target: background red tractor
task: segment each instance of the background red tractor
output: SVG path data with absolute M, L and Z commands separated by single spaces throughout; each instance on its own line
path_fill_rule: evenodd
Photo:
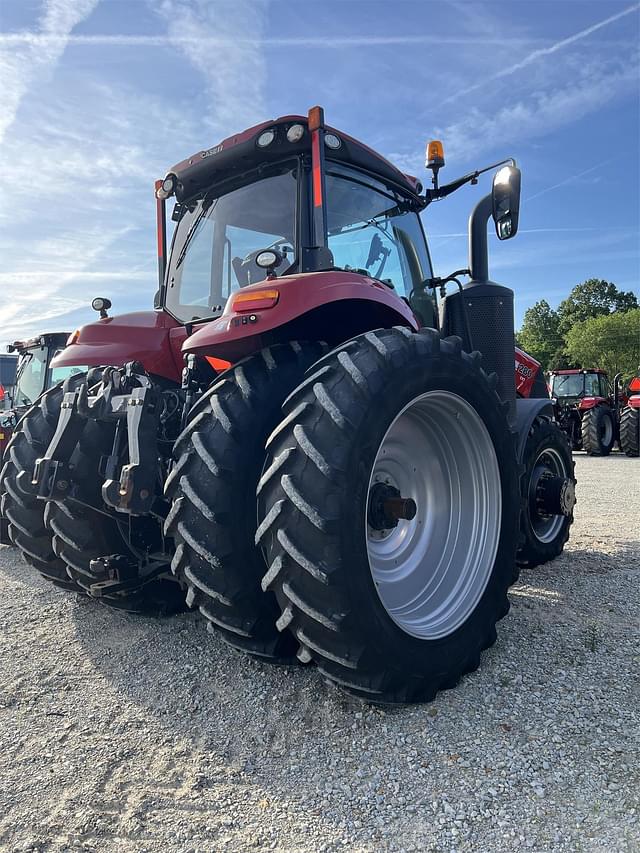
M 33 339 L 15 342 L 7 346 L 8 353 L 17 354 L 17 370 L 9 391 L 4 393 L 4 406 L 0 411 L 0 464 L 3 460 L 4 454 L 14 429 L 20 418 L 35 402 L 44 390 L 63 380 L 71 373 L 80 372 L 82 368 L 75 367 L 53 368 L 51 363 L 56 354 L 64 347 L 69 336 L 68 332 L 43 334 Z M 2 503 L 0 499 L 0 542 L 7 544 L 7 523 L 2 513 Z
M 19 540 L 22 508 L 31 512 L 30 543 L 18 542 L 36 567 L 65 566 L 67 584 L 118 607 L 169 609 L 183 596 L 230 645 L 262 660 L 314 662 L 326 677 L 362 698 L 392 702 L 426 700 L 478 666 L 481 652 L 496 640 L 496 622 L 508 612 L 507 590 L 522 564 L 534 565 L 558 555 L 567 539 L 575 499 L 573 468 L 568 442 L 556 425 L 538 363 L 514 350 L 513 292 L 488 277 L 487 222 L 493 219 L 499 240 L 517 233 L 521 174 L 512 159 L 439 186 L 438 173 L 444 162 L 441 143 L 428 145 L 429 190 L 358 141 L 326 125 L 320 107 L 307 116 L 286 116 L 249 129 L 179 163 L 157 185 L 159 277 L 154 311 L 107 317 L 105 300 L 93 300 L 102 318 L 80 329 L 55 364 L 89 366 L 87 373 L 51 390 L 27 413 L 11 444 L 11 462 L 3 472 L 11 537 Z M 432 203 L 497 167 L 491 192 L 477 204 L 469 220 L 470 268 L 435 278 L 419 214 Z M 175 196 L 175 231 L 166 263 L 165 200 Z
M 625 399 L 626 404 L 622 409 L 620 419 L 620 448 L 629 457 L 640 457 L 640 369 L 638 375 L 629 382 Z
M 573 450 L 583 450 L 589 455 L 604 456 L 610 453 L 616 441 L 621 441 L 620 427 L 622 411 L 627 402 L 627 395 L 622 392 L 619 373 L 610 383 L 606 371 L 599 369 L 565 369 L 551 372 L 549 384 L 557 422 L 568 436 Z

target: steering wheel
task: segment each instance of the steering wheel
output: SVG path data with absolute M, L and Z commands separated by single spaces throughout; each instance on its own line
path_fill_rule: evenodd
M 283 263 L 287 262 L 287 249 L 293 251 L 290 241 L 284 238 L 280 238 L 267 247 L 263 247 L 248 254 L 242 259 L 238 257 L 232 258 L 232 266 L 240 287 L 246 286 L 255 282 L 251 280 L 251 273 L 259 270 L 260 278 L 256 278 L 256 281 L 260 281 L 264 276 L 264 271 L 255 262 L 257 257 L 263 252 L 272 249 L 278 249 L 283 256 Z

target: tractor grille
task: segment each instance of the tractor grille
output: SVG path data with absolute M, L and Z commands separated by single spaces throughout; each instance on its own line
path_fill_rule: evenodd
M 461 336 L 465 350 L 479 350 L 483 356 L 483 368 L 487 373 L 496 372 L 498 377 L 497 391 L 502 400 L 509 402 L 511 419 L 515 417 L 515 377 L 513 293 L 506 288 L 496 285 L 486 284 L 468 288 L 464 293 L 454 293 L 447 297 L 443 328 L 444 334 L 453 334 Z M 462 299 L 465 300 L 472 339 L 471 346 L 467 337 L 463 310 Z

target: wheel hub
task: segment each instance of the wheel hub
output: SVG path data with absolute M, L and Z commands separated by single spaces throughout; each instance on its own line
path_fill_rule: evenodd
M 377 482 L 371 488 L 369 497 L 368 514 L 368 524 L 371 529 L 381 531 L 396 528 L 400 519 L 412 520 L 416 516 L 417 508 L 415 501 L 411 498 L 403 498 L 399 489 L 387 483 Z
M 548 470 L 544 470 L 540 475 L 535 486 L 535 501 L 538 513 L 547 517 L 554 515 L 570 516 L 576 503 L 575 486 L 572 479 L 555 475 Z

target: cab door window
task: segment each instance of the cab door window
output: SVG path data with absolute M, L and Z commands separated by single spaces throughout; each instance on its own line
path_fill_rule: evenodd
M 327 163 L 326 185 L 328 246 L 332 253 L 335 267 L 360 273 L 382 281 L 394 289 L 398 295 L 408 297 L 413 289 L 431 275 L 431 267 L 418 214 L 412 209 L 410 200 L 379 182 L 354 170 Z

